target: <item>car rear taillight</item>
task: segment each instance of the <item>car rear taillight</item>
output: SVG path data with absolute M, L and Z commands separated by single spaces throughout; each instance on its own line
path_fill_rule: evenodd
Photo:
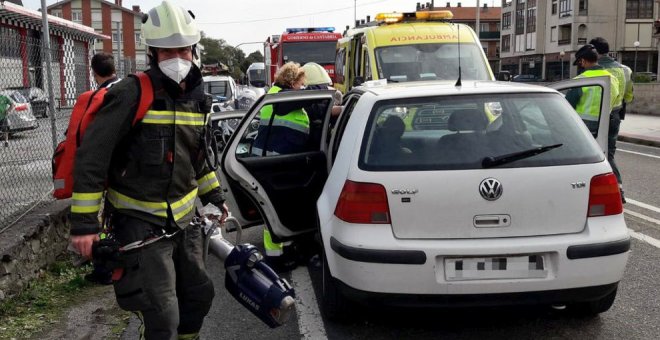
M 24 111 L 28 109 L 28 105 L 26 104 L 20 104 L 15 106 L 15 111 Z
M 591 179 L 588 212 L 588 217 L 615 215 L 622 213 L 623 210 L 620 191 L 616 177 L 613 173 L 604 174 L 595 176 Z
M 369 224 L 386 224 L 390 223 L 390 217 L 387 196 L 384 186 L 373 183 L 360 183 L 347 180 L 344 185 L 337 204 L 334 214 L 342 220 L 350 223 Z

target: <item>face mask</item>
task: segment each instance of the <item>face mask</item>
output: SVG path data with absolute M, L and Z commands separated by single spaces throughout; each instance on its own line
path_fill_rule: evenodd
M 162 61 L 158 64 L 160 69 L 165 75 L 173 80 L 178 84 L 187 76 L 192 66 L 192 62 L 184 59 L 178 58 L 173 58 L 166 60 Z

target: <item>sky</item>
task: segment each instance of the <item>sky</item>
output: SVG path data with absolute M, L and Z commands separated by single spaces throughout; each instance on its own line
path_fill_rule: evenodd
M 262 44 L 268 36 L 282 33 L 287 27 L 335 27 L 337 32 L 343 32 L 346 25 L 353 25 L 355 15 L 360 19 L 365 19 L 368 14 L 373 19 L 377 13 L 393 11 L 402 12 L 414 12 L 417 2 L 427 2 L 422 0 L 285 0 L 179 0 L 173 2 L 195 13 L 199 28 L 212 38 L 223 39 L 230 45 L 239 47 L 247 54 L 258 50 L 264 53 Z M 133 5 L 139 5 L 145 12 L 159 4 L 162 0 L 123 0 L 123 7 L 131 9 Z M 41 0 L 23 0 L 24 7 L 36 10 L 41 8 Z M 457 6 L 458 0 L 435 0 L 435 7 L 445 6 L 447 1 L 451 2 L 451 6 Z M 501 0 L 480 0 L 481 7 L 485 2 L 490 6 L 500 6 Z M 476 6 L 477 0 L 460 0 L 463 7 Z M 55 4 L 57 0 L 46 0 L 46 7 Z

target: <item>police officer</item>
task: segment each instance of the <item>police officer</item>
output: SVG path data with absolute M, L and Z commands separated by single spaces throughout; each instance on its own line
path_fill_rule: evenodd
M 619 185 L 623 202 L 625 203 L 624 192 L 622 188 L 622 177 L 614 159 L 616 148 L 616 142 L 618 137 L 621 121 L 625 119 L 626 105 L 633 100 L 633 90 L 632 71 L 629 67 L 622 64 L 611 58 L 608 54 L 610 52 L 608 41 L 601 37 L 597 37 L 588 42 L 594 46 L 599 56 L 598 63 L 600 65 L 617 78 L 619 82 L 619 95 L 610 115 L 610 121 L 608 135 L 608 159 L 618 180 Z
M 201 71 L 192 63 L 200 37 L 193 14 L 166 0 L 143 16 L 142 36 L 150 58 L 150 68 L 146 73 L 152 82 L 154 99 L 144 118 L 133 127 L 133 121 L 140 96 L 140 84 L 134 77 L 127 78 L 110 88 L 105 97 L 104 104 L 88 127 L 76 155 L 71 213 L 71 243 L 83 256 L 90 257 L 93 242 L 98 240 L 99 224 L 97 216 L 105 189 L 110 223 L 110 236 L 123 247 L 120 258 L 121 267 L 114 270 L 114 289 L 118 304 L 122 309 L 135 312 L 142 321 L 141 336 L 150 339 L 196 339 L 215 293 L 204 266 L 202 252 L 202 232 L 198 224 L 192 224 L 196 197 L 200 198 L 203 204 L 212 203 L 222 210 L 221 222 L 228 212 L 217 179 L 206 163 L 204 131 L 211 100 L 203 92 Z
M 572 105 L 583 120 L 589 129 L 593 132 L 598 130 L 600 112 L 602 97 L 601 88 L 594 86 L 589 86 L 578 89 L 574 89 L 568 92 L 566 98 Z M 575 61 L 572 65 L 576 65 L 583 71 L 573 79 L 606 76 L 610 78 L 610 107 L 615 107 L 619 93 L 618 89 L 619 85 L 618 80 L 601 66 L 597 64 L 598 56 L 593 45 L 587 44 L 578 50 L 575 55 Z

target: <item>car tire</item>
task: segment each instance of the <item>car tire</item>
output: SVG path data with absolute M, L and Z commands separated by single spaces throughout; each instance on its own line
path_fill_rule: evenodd
M 574 315 L 585 317 L 594 317 L 601 313 L 605 312 L 610 309 L 614 302 L 617 294 L 617 288 L 615 290 L 603 297 L 597 300 L 592 301 L 575 303 L 569 306 L 569 311 L 570 309 Z
M 326 257 L 325 251 L 322 251 L 322 284 L 321 311 L 324 316 L 330 320 L 337 321 L 341 321 L 346 320 L 349 316 L 349 302 L 342 294 L 335 279 L 331 275 Z

